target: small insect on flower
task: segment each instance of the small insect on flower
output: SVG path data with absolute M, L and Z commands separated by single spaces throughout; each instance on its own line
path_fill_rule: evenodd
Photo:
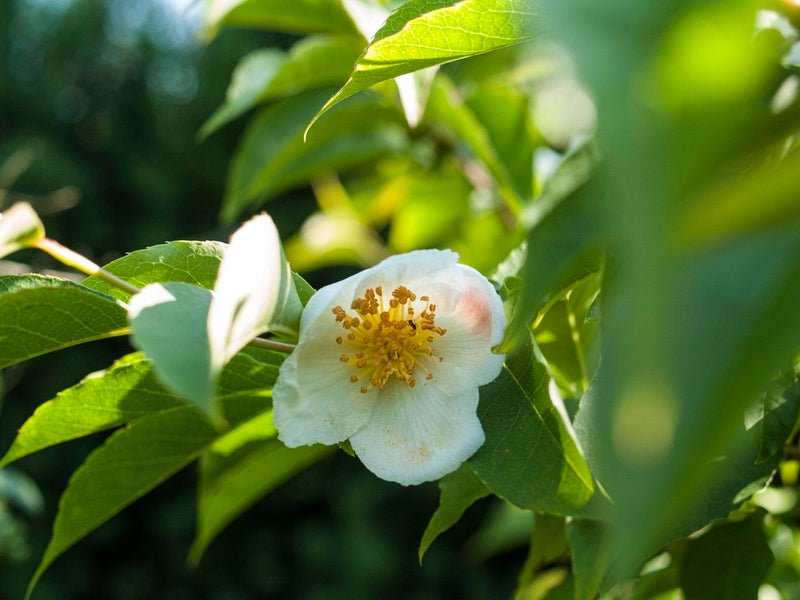
M 281 440 L 289 447 L 318 443 L 333 444 L 347 440 L 364 465 L 381 478 L 408 485 L 437 479 L 456 469 L 482 445 L 485 437 L 477 414 L 478 388 L 498 377 L 505 356 L 492 353 L 491 348 L 501 341 L 505 322 L 501 300 L 491 284 L 476 270 L 457 263 L 458 256 L 451 251 L 423 250 L 393 257 L 352 277 L 320 289 L 309 302 L 301 318 L 298 346 L 283 364 L 273 392 L 274 420 Z

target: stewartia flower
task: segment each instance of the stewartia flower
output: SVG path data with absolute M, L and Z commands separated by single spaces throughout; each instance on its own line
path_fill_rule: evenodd
M 347 440 L 364 465 L 381 478 L 407 485 L 437 479 L 455 469 L 482 445 L 485 437 L 476 413 L 479 386 L 489 383 L 500 373 L 504 357 L 490 351 L 501 340 L 505 323 L 501 300 L 491 284 L 474 269 L 457 263 L 458 256 L 451 251 L 425 250 L 392 257 L 370 269 L 319 290 L 309 302 L 301 318 L 298 347 L 283 364 L 273 392 L 274 420 L 281 440 L 289 447 L 318 443 L 333 444 Z

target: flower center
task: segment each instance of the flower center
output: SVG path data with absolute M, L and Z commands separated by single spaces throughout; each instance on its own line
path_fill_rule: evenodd
M 444 360 L 434 354 L 431 344 L 446 333 L 445 329 L 435 325 L 436 305 L 431 303 L 428 296 L 421 296 L 415 309 L 416 294 L 404 286 L 396 287 L 387 303 L 383 296 L 382 287 L 368 288 L 361 297 L 354 300 L 350 307 L 357 313 L 352 318 L 340 305 L 332 309 L 336 319 L 348 333 L 335 339 L 338 345 L 347 344 L 353 352 L 340 355 L 340 362 L 353 366 L 357 371 L 348 378 L 354 383 L 361 382 L 360 392 L 367 393 L 373 386 L 383 390 L 392 375 L 412 388 L 416 385 L 415 372 L 418 367 L 426 373 L 426 379 L 431 380 L 434 376 L 424 363 L 431 359 Z

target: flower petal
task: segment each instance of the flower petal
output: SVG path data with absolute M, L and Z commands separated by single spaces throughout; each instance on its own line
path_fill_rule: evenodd
M 435 299 L 437 310 L 436 324 L 446 329 L 446 333 L 435 341 L 432 346 L 436 355 L 444 360 L 440 363 L 433 365 L 434 378 L 433 382 L 444 390 L 452 390 L 484 385 L 494 380 L 500 373 L 506 355 L 492 353 L 491 348 L 501 342 L 506 321 L 501 299 L 491 284 L 477 271 L 463 265 L 458 265 L 449 273 L 446 280 L 413 282 L 414 286 Z
M 281 253 L 279 235 L 272 220 L 267 214 L 261 214 L 248 221 L 233 234 L 224 255 L 217 277 L 207 323 L 213 370 L 218 373 L 227 361 L 252 339 L 268 329 L 277 303 L 281 280 Z
M 349 381 L 350 370 L 337 360 L 342 350 L 334 341 L 339 332 L 333 327 L 326 329 L 319 326 L 318 331 L 310 331 L 315 340 L 315 345 L 301 345 L 283 362 L 273 393 L 274 424 L 279 430 L 279 439 L 290 447 L 317 443 L 332 444 L 345 440 L 368 422 L 377 397 L 377 390 L 372 390 L 365 394 L 359 393 L 359 387 Z
M 367 424 L 350 438 L 352 448 L 367 468 L 381 478 L 405 485 L 412 485 L 438 479 L 455 470 L 484 443 L 484 434 L 476 413 L 478 398 L 477 388 L 465 391 L 457 395 L 446 395 L 433 386 L 419 386 L 413 389 L 396 380 L 382 392 Z

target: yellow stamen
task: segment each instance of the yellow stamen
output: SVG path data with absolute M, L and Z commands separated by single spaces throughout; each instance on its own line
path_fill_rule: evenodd
M 418 296 L 405 286 L 398 286 L 392 291 L 387 310 L 383 300 L 383 289 L 378 287 L 365 289 L 362 297 L 354 299 L 350 307 L 356 312 L 356 316 L 349 316 L 340 305 L 331 309 L 335 319 L 347 331 L 346 342 L 354 349 L 352 355 L 342 354 L 339 360 L 358 370 L 349 376 L 350 382 L 366 381 L 370 384 L 360 386 L 360 393 L 367 393 L 373 386 L 383 391 L 392 376 L 404 382 L 411 388 L 416 386 L 415 371 L 418 367 L 426 374 L 425 379 L 429 381 L 434 377 L 427 365 L 429 357 L 442 363 L 443 358 L 435 355 L 431 345 L 439 337 L 445 335 L 446 330 L 435 324 L 436 304 L 431 304 L 429 296 L 420 296 L 419 300 L 423 305 L 414 306 Z M 345 342 L 340 335 L 335 342 L 340 345 Z

